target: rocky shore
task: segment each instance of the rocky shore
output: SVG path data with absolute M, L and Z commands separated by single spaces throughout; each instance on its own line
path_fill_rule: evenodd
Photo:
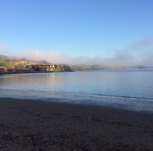
M 102 107 L 85 105 L 81 105 L 61 103 L 57 103 L 41 101 L 31 100 L 24 100 L 5 98 L 0 98 L 0 151 L 50 151 L 48 150 L 57 151 L 100 151 L 111 150 L 115 151 L 120 150 L 126 151 L 139 150 L 153 150 L 153 114 L 151 113 L 138 112 L 123 110 L 116 109 L 107 107 Z

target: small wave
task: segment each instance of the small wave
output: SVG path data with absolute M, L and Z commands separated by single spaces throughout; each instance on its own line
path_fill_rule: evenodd
M 1 96 L 0 96 L 1 98 L 2 94 L 6 93 L 8 94 L 9 92 L 11 96 L 13 94 L 11 93 L 16 94 L 21 93 L 21 95 L 25 93 L 29 94 L 30 97 L 30 93 L 32 95 L 36 94 L 39 95 L 41 94 L 43 97 L 47 98 L 45 97 L 49 96 L 53 97 L 55 94 L 59 96 L 67 96 L 65 95 L 74 96 L 78 98 L 76 99 L 83 98 L 87 98 L 96 99 L 101 97 L 104 98 L 102 97 L 118 98 L 134 99 L 137 99 L 152 100 L 153 100 L 153 98 L 145 97 L 129 96 L 125 96 L 113 95 L 97 94 L 90 94 L 80 93 L 64 92 L 65 91 L 61 92 L 55 91 L 46 90 L 46 91 L 41 90 L 27 89 L 29 90 L 25 89 L 1 89 L 0 87 Z M 24 97 L 23 95 L 22 97 Z M 45 95 L 47 96 L 44 96 Z
M 153 99 L 149 98 L 130 97 L 124 96 L 103 95 L 98 95 L 80 94 L 73 93 L 57 92 L 40 91 L 22 90 L 18 90 L 4 89 L 0 89 L 0 97 L 3 98 L 8 98 L 27 99 L 40 100 L 44 101 L 59 102 L 64 102 L 78 104 L 85 104 L 103 106 L 110 106 L 114 107 L 127 109 L 139 111 L 153 111 Z

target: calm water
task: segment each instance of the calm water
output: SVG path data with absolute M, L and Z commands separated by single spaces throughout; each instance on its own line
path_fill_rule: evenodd
M 86 71 L 72 72 L 50 73 L 28 74 L 18 74 L 6 75 L 0 76 L 0 97 L 5 97 L 33 99 L 38 99 L 52 101 L 61 101 L 73 103 L 79 103 L 99 105 L 107 105 L 122 108 L 138 110 L 142 110 L 153 111 L 153 70 L 118 70 L 116 71 Z

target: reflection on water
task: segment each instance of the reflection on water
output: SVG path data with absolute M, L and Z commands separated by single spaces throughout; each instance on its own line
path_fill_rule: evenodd
M 113 104 L 119 104 L 119 102 L 124 102 L 123 105 L 127 101 L 126 106 L 128 105 L 131 99 L 135 99 L 134 104 L 139 102 L 139 106 L 146 106 L 142 102 L 146 103 L 152 101 L 153 97 L 153 83 L 152 85 L 153 77 L 153 70 L 143 71 L 130 71 L 124 70 L 126 71 L 92 71 L 72 72 L 50 73 L 46 73 L 32 74 L 34 73 L 26 74 L 18 74 L 6 75 L 0 76 L 0 91 L 1 97 L 13 96 L 17 96 L 21 98 L 42 98 L 47 99 L 56 98 L 62 98 L 62 100 L 74 100 L 77 102 L 77 100 L 81 100 L 81 102 L 97 104 L 101 104 L 105 102 Z M 115 100 L 114 97 L 116 97 L 116 101 L 112 102 L 111 100 Z M 142 105 L 140 105 L 140 101 Z M 117 102 L 118 99 L 118 103 Z
M 102 95 L 125 96 L 134 97 L 153 98 L 153 83 L 152 85 L 153 77 L 153 72 L 151 71 L 145 72 L 147 71 L 131 71 L 127 72 L 123 71 L 117 71 L 112 72 L 114 71 L 107 72 L 109 71 L 104 71 L 102 72 L 73 72 L 51 73 L 29 74 L 19 74 L 5 75 L 0 77 L 0 89 L 26 90 L 35 90 L 35 91 L 39 90 L 43 91 L 60 92 L 66 92 L 71 93 Z

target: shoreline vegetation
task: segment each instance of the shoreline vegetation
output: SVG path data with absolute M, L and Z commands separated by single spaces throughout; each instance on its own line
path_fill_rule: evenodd
M 5 74 L 22 73 L 39 73 L 56 72 L 65 72 L 72 71 L 70 67 L 67 65 L 61 64 L 63 65 L 59 64 L 61 65 L 54 64 L 50 64 L 46 63 L 46 64 L 35 63 L 33 64 L 28 62 L 26 63 L 19 63 L 21 62 L 17 63 L 19 64 L 10 62 L 8 63 L 3 61 L 1 62 L 0 63 L 0 74 Z
M 24 151 L 31 150 L 48 150 L 67 151 L 69 150 L 74 151 L 117 150 L 122 150 L 126 151 L 133 150 L 153 150 L 153 113 L 139 112 L 131 111 L 106 107 L 95 106 L 52 102 L 33 100 L 24 100 L 8 98 L 0 98 L 0 149 L 9 151 L 10 150 L 20 150 Z
M 25 74 L 32 73 L 50 73 L 63 72 L 75 72 L 71 70 L 72 71 L 48 71 L 50 72 L 44 71 L 27 71 L 21 72 L 23 71 L 15 72 L 0 72 L 0 75 L 9 74 L 22 74 L 27 73 Z
M 112 66 L 94 65 L 71 65 L 71 66 L 63 64 L 51 64 L 44 60 L 40 61 L 32 61 L 28 60 L 25 58 L 10 57 L 2 55 L 0 55 L 0 68 L 6 68 L 6 70 L 15 69 L 20 69 L 23 71 L 16 71 L 18 70 L 11 72 L 11 73 L 15 72 L 17 73 L 27 73 L 31 72 L 35 73 L 44 72 L 55 72 L 72 71 L 78 71 L 95 70 L 130 70 L 135 69 L 133 70 L 142 69 L 153 69 L 153 67 L 151 66 L 145 66 L 141 65 L 135 66 Z M 22 69 L 32 69 L 35 71 L 24 71 Z M 0 73 L 6 73 L 6 71 L 1 71 L 0 69 Z M 8 72 L 10 73 L 10 71 Z
M 68 65 L 62 64 L 52 64 L 45 61 L 28 61 L 24 58 L 14 58 L 10 57 L 12 58 L 2 55 L 0 55 L 0 73 L 4 74 L 17 73 L 34 73 L 51 72 L 63 72 L 72 71 L 70 67 Z

